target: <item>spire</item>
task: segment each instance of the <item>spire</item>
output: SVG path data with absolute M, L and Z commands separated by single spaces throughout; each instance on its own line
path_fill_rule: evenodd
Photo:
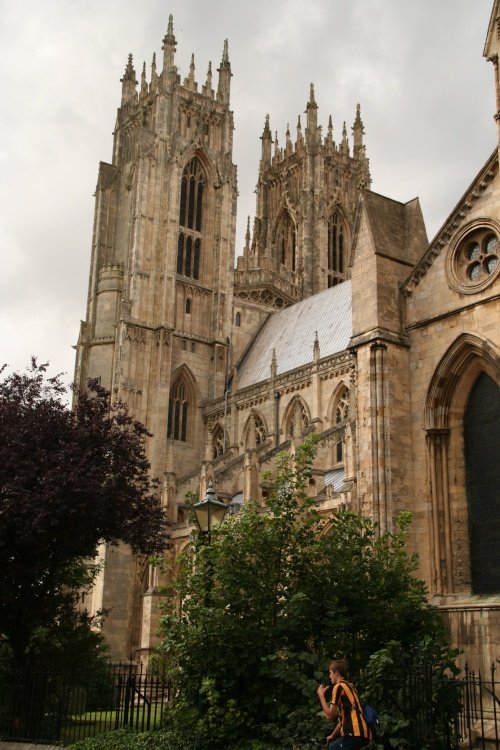
M 151 87 L 152 89 L 156 89 L 158 81 L 157 69 L 156 62 L 156 53 L 153 53 L 153 55 L 151 67 Z
M 307 122 L 307 128 L 311 133 L 315 133 L 317 126 L 317 106 L 314 95 L 314 85 L 312 82 L 310 85 L 310 91 L 309 100 L 306 106 Z
M 184 81 L 184 86 L 188 89 L 193 91 L 197 91 L 197 85 L 195 81 L 195 66 L 194 53 L 192 53 L 191 58 L 190 66 L 188 75 Z
M 285 151 L 286 155 L 293 153 L 293 145 L 291 139 L 289 124 L 287 122 L 286 139 L 286 144 Z
M 272 379 L 276 378 L 277 374 L 278 366 L 277 360 L 276 353 L 275 349 L 273 348 L 270 368 L 271 372 L 271 377 Z
M 230 67 L 228 51 L 228 41 L 226 38 L 224 41 L 223 52 L 223 54 L 221 63 L 221 67 L 225 66 L 226 67 Z
M 277 131 L 275 131 L 274 150 L 274 157 L 279 157 L 280 155 L 280 151 L 279 147 L 278 136 Z
M 164 53 L 163 70 L 168 71 L 174 69 L 174 59 L 176 48 L 176 42 L 173 30 L 173 16 L 169 14 L 168 28 L 165 36 L 163 40 L 163 48 Z
M 325 142 L 329 143 L 333 143 L 333 124 L 332 117 L 333 116 L 329 115 L 328 125 L 327 136 L 325 140 Z
M 208 65 L 206 81 L 205 84 L 202 88 L 202 93 L 206 96 L 213 97 L 212 82 L 212 65 L 210 60 Z
M 136 74 L 133 65 L 133 57 L 131 52 L 128 57 L 128 61 L 123 78 L 120 80 L 122 84 L 122 96 L 121 105 L 136 98 L 136 87 L 138 83 L 136 79 Z
M 146 79 L 146 63 L 144 60 L 141 76 L 141 96 L 143 96 L 147 95 L 148 91 L 148 87 Z
M 340 150 L 342 154 L 349 155 L 349 145 L 347 137 L 347 130 L 345 120 L 343 124 L 342 139 L 340 147 Z
M 315 337 L 313 347 L 313 361 L 316 362 L 320 359 L 320 347 L 318 333 L 316 330 L 315 335 Z
M 317 105 L 315 100 L 314 91 L 314 84 L 310 82 L 310 96 L 308 104 L 312 106 L 317 108 Z
M 262 147 L 261 161 L 263 164 L 267 164 L 271 162 L 271 148 L 272 138 L 269 118 L 269 114 L 267 114 L 265 119 L 265 123 L 262 136 L 261 135 Z
M 229 105 L 230 95 L 230 81 L 232 76 L 230 62 L 229 63 L 228 44 L 227 38 L 224 43 L 222 58 L 220 66 L 218 70 L 219 75 L 217 93 L 217 99 L 227 105 Z
M 251 237 L 250 230 L 250 216 L 248 216 L 247 219 L 247 225 L 245 237 L 245 252 L 248 253 L 250 249 L 250 241 Z
M 363 124 L 360 113 L 360 105 L 358 102 L 356 109 L 356 114 L 354 122 L 352 129 L 353 135 L 353 155 L 357 156 L 361 150 L 363 146 L 363 141 L 364 129 Z
M 301 145 L 302 145 L 303 141 L 303 137 L 301 123 L 301 119 L 299 114 L 298 118 L 297 127 L 296 146 Z

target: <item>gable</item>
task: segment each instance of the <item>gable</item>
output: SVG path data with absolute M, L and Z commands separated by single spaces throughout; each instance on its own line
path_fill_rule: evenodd
M 468 289 L 460 285 L 452 269 L 456 261 L 456 253 L 460 251 L 460 243 L 476 228 L 491 226 L 492 232 L 500 231 L 500 210 L 497 197 L 500 193 L 500 181 L 498 171 L 498 156 L 496 149 L 457 204 L 430 244 L 427 250 L 403 285 L 402 291 L 407 299 L 407 323 L 419 318 L 428 316 L 431 309 L 433 316 L 444 313 L 457 306 L 457 296 L 475 292 L 472 286 Z

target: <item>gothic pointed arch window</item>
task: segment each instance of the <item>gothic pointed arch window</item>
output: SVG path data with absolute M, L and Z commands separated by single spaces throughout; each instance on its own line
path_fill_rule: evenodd
M 252 412 L 247 422 L 244 432 L 244 445 L 246 450 L 252 447 L 257 448 L 266 441 L 267 434 L 266 427 L 262 418 L 257 412 Z
M 468 400 L 464 418 L 464 427 L 469 533 L 471 580 L 472 593 L 481 595 L 496 594 L 500 593 L 500 555 L 498 549 L 498 540 L 500 536 L 500 499 L 498 489 L 500 485 L 500 472 L 498 460 L 498 447 L 500 443 L 500 387 L 486 374 L 482 373 L 475 382 Z
M 347 421 L 349 413 L 349 390 L 347 386 L 343 386 L 338 393 L 334 403 L 333 414 L 333 421 L 335 426 L 341 426 Z M 344 462 L 345 446 L 344 435 L 342 430 L 342 434 L 334 445 L 334 459 L 335 463 L 340 464 Z
M 288 439 L 301 437 L 307 429 L 309 422 L 309 415 L 306 407 L 301 398 L 295 398 L 290 404 L 287 411 L 286 428 L 286 435 Z
M 295 225 L 289 213 L 285 210 L 278 225 L 276 236 L 276 245 L 277 257 L 280 263 L 291 271 L 296 271 L 296 230 Z
M 190 438 L 191 425 L 190 422 L 194 406 L 193 402 L 192 389 L 184 373 L 181 373 L 172 384 L 170 392 L 167 433 L 168 437 L 184 442 L 188 442 Z
M 332 287 L 346 279 L 346 234 L 344 225 L 338 212 L 334 212 L 330 218 L 328 224 L 328 287 Z
M 212 444 L 213 458 L 215 459 L 222 455 L 225 451 L 224 431 L 221 425 L 217 424 L 212 433 Z
M 186 165 L 182 175 L 181 184 L 179 219 L 179 230 L 177 250 L 177 274 L 199 280 L 201 273 L 203 213 L 204 207 L 204 196 L 206 184 L 206 178 L 199 159 L 195 157 Z

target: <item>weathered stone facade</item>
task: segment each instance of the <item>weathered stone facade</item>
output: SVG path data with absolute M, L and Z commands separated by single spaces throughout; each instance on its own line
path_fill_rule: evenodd
M 170 18 L 161 71 L 153 60 L 149 83 L 143 70 L 139 90 L 131 58 L 125 72 L 114 138 L 113 162 L 99 168 L 87 315 L 78 342 L 76 381 L 98 376 L 114 395 L 125 399 L 153 434 L 148 446 L 153 475 L 162 478 L 162 496 L 171 520 L 172 556 L 188 542 L 190 530 L 183 505 L 187 491 L 203 496 L 210 480 L 234 513 L 247 498 L 265 506 L 268 488 L 261 478 L 279 450 L 290 450 L 311 429 L 321 437 L 309 491 L 326 517 L 342 504 L 374 517 L 382 530 L 391 529 L 400 510 L 413 513 L 411 547 L 420 553 L 421 571 L 433 600 L 442 607 L 453 638 L 476 668 L 499 656 L 500 557 L 492 539 L 500 533 L 500 471 L 494 452 L 500 438 L 500 181 L 496 149 L 429 246 L 418 199 L 404 204 L 373 193 L 359 106 L 354 117 L 352 150 L 345 125 L 340 143 L 333 142 L 331 120 L 324 137 L 317 121 L 318 109 L 311 85 L 304 134 L 299 120 L 293 143 L 288 129 L 283 149 L 272 137 L 268 118 L 263 129 L 253 233 L 248 225 L 244 252 L 235 269 L 236 169 L 232 162 L 233 115 L 229 107 L 231 72 L 226 42 L 214 92 L 210 65 L 203 87 L 195 81 L 194 59 L 183 83 L 175 65 L 175 39 Z M 121 549 L 103 549 L 104 569 L 92 593 L 91 608 L 111 611 L 103 627 L 115 658 L 145 659 L 155 642 L 159 613 L 159 573 Z M 498 34 L 499 2 L 495 0 L 484 55 L 494 63 L 499 123 Z M 479 414 L 487 416 L 489 438 L 478 452 Z

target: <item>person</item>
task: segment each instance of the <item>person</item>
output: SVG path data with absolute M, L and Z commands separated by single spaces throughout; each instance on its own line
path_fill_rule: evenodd
M 332 733 L 326 739 L 328 746 L 328 750 L 358 750 L 369 743 L 373 739 L 373 735 L 364 718 L 362 704 L 355 688 L 346 678 L 348 673 L 348 662 L 344 659 L 334 659 L 329 666 L 330 681 L 333 687 L 329 704 L 324 696 L 330 686 L 319 684 L 317 692 L 325 717 L 330 720 L 338 718 L 338 722 Z

